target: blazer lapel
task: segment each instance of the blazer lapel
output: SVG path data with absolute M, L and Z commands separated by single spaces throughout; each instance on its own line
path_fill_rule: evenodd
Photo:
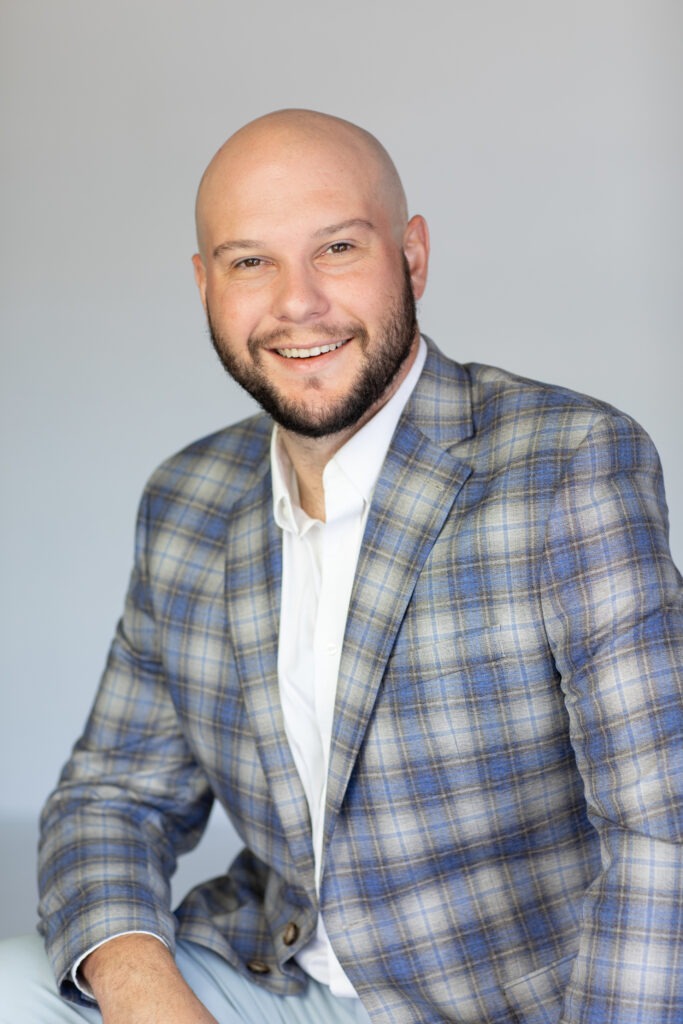
M 303 878 L 314 875 L 310 822 L 306 798 L 286 738 L 279 691 L 277 668 L 279 617 L 282 572 L 281 539 L 272 515 L 272 489 L 270 471 L 266 473 L 254 488 L 245 494 L 231 511 L 226 547 L 226 595 L 228 634 L 241 684 L 243 697 L 272 799 L 273 811 L 279 818 L 293 858 Z
M 327 846 L 372 711 L 385 666 L 419 574 L 461 488 L 472 469 L 451 454 L 450 449 L 473 432 L 469 379 L 464 369 L 446 358 L 428 341 L 429 352 L 423 373 L 402 417 L 377 484 L 361 550 L 350 604 L 338 684 L 328 778 L 324 850 Z M 226 559 L 226 595 L 229 638 L 262 765 L 272 797 L 272 813 L 278 817 L 306 890 L 313 892 L 314 867 L 309 813 L 305 795 L 286 739 L 277 678 L 277 656 L 282 568 L 281 539 L 272 516 L 272 482 L 268 470 L 231 510 Z
M 427 437 L 404 417 L 391 446 L 376 488 L 359 559 L 348 617 L 338 684 L 329 770 L 324 847 L 329 842 L 344 795 L 375 701 L 387 661 L 422 567 L 464 482 L 472 470 Z

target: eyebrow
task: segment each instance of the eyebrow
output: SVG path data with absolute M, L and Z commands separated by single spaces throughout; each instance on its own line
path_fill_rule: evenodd
M 370 221 L 360 218 L 353 218 L 338 223 L 323 227 L 315 232 L 313 237 L 320 237 L 346 230 L 352 227 L 363 227 L 370 230 L 375 230 L 374 226 Z
M 248 249 L 258 249 L 265 248 L 267 244 L 262 241 L 253 239 L 237 239 L 224 242 L 215 247 L 213 251 L 213 258 L 217 259 L 226 253 Z M 359 227 L 374 231 L 376 227 L 369 221 L 362 218 L 353 218 L 338 223 L 322 227 L 313 233 L 313 238 L 319 238 L 340 232 L 350 228 Z
M 213 258 L 218 258 L 225 253 L 240 250 L 258 248 L 263 248 L 265 244 L 257 240 L 249 239 L 238 239 L 224 242 L 215 247 L 213 251 Z

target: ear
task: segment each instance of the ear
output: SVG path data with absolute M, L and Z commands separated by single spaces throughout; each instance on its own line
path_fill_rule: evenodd
M 202 304 L 206 311 L 206 272 L 200 253 L 195 253 L 192 258 L 195 280 L 200 293 Z
M 406 227 L 403 238 L 403 250 L 409 267 L 413 290 L 416 300 L 421 299 L 426 287 L 430 247 L 428 226 L 424 218 L 420 215 L 415 215 L 409 221 Z

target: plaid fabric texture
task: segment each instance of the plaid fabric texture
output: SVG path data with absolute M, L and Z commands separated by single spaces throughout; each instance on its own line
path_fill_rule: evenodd
M 452 364 L 431 345 L 427 364 L 395 434 L 370 512 L 349 613 L 339 681 L 330 768 L 321 905 L 332 944 L 374 1021 L 407 1024 L 679 1024 L 683 1019 L 682 693 L 683 625 L 681 580 L 668 554 L 666 509 L 657 456 L 648 438 L 629 418 L 602 403 L 484 366 Z M 277 637 L 281 567 L 280 538 L 272 520 L 267 418 L 256 417 L 193 445 L 164 464 L 150 480 L 140 509 L 135 566 L 124 613 L 89 721 L 44 811 L 41 850 L 41 925 L 64 993 L 71 997 L 68 969 L 83 951 L 112 933 L 132 929 L 153 930 L 173 946 L 175 933 L 215 950 L 244 974 L 278 993 L 300 992 L 306 978 L 291 958 L 312 933 L 318 908 L 306 801 L 284 735 L 277 680 Z M 227 874 L 196 888 L 173 916 L 167 883 L 177 855 L 197 842 L 214 798 L 223 804 L 246 846 Z

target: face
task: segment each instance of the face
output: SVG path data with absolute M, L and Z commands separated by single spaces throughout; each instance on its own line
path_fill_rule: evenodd
M 401 232 L 390 209 L 354 164 L 335 154 L 297 151 L 293 159 L 278 154 L 275 161 L 242 160 L 220 184 L 204 224 L 202 255 L 195 257 L 195 269 L 215 348 L 226 369 L 286 431 L 308 437 L 322 437 L 357 427 L 389 398 L 407 372 L 416 351 L 415 292 L 422 293 L 426 268 L 426 232 L 422 218 L 414 218 Z
M 212 344 L 225 369 L 283 429 L 302 436 L 318 438 L 339 433 L 359 424 L 374 407 L 380 407 L 382 398 L 389 392 L 412 350 L 417 327 L 415 302 L 409 270 L 406 262 L 403 292 L 378 326 L 374 336 L 361 324 L 319 324 L 316 328 L 316 339 L 319 343 L 312 348 L 298 349 L 292 347 L 292 337 L 287 329 L 276 330 L 267 336 L 251 335 L 247 340 L 248 360 L 239 359 L 227 339 L 216 326 L 207 303 L 207 316 Z M 286 359 L 315 360 L 334 351 L 339 339 L 356 339 L 363 355 L 362 365 L 356 372 L 356 379 L 343 388 L 334 400 L 324 398 L 324 387 L 315 374 L 307 376 L 299 393 L 279 387 L 275 376 L 264 371 L 262 355 L 273 344 L 277 344 L 277 353 Z

